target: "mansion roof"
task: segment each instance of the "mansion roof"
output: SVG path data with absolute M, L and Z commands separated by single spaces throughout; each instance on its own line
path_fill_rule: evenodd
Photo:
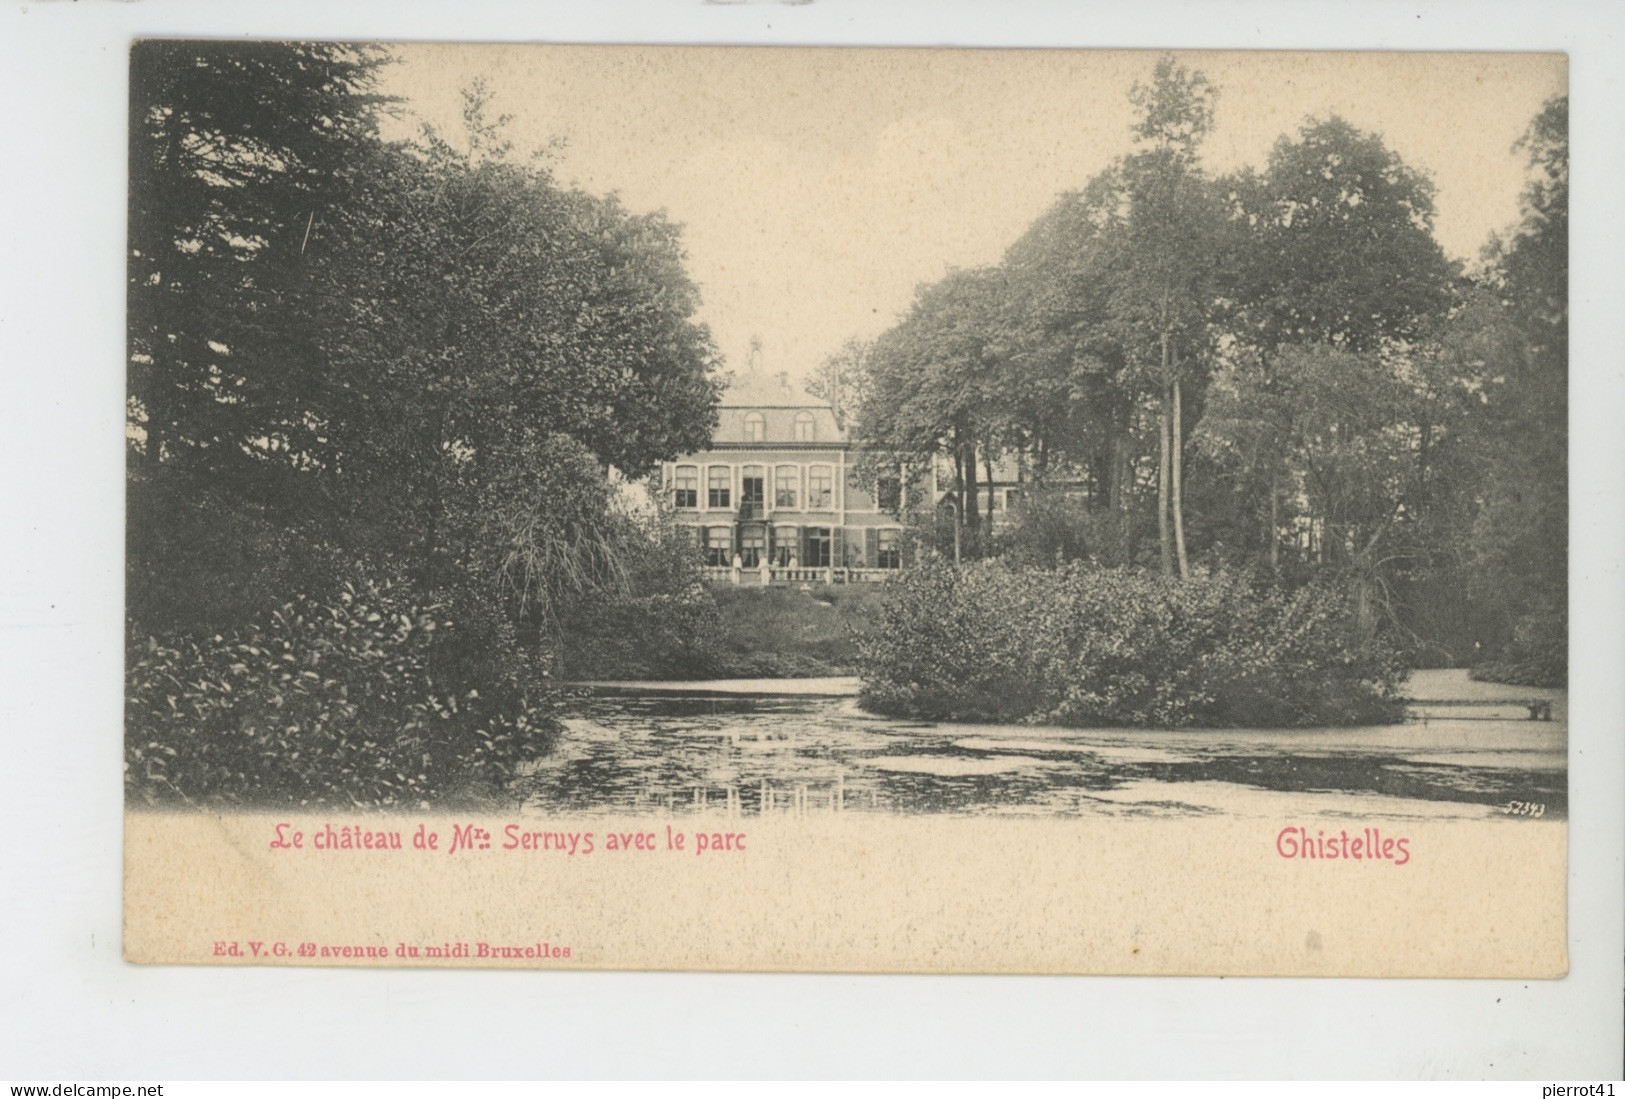
M 791 385 L 786 374 L 771 375 L 748 371 L 734 376 L 721 397 L 719 424 L 713 436 L 713 445 L 790 446 L 813 444 L 845 444 L 848 439 L 827 402 L 808 395 Z

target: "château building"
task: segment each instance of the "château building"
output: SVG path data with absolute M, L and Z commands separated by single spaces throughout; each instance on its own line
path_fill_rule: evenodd
M 720 422 L 708 449 L 663 464 L 660 484 L 678 524 L 691 530 L 710 579 L 747 583 L 820 581 L 846 582 L 882 580 L 904 566 L 903 527 L 897 516 L 907 503 L 905 487 L 895 480 L 865 485 L 855 474 L 850 438 L 830 404 L 795 390 L 785 374 L 770 375 L 750 369 L 735 378 L 721 399 Z

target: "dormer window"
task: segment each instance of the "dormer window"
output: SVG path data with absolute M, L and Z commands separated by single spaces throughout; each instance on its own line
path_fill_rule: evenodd
M 745 440 L 751 442 L 762 442 L 765 438 L 765 418 L 761 413 L 753 412 L 745 414 L 744 423 Z
M 800 441 L 813 441 L 815 436 L 815 424 L 813 415 L 809 412 L 802 411 L 796 415 L 794 423 L 795 440 Z

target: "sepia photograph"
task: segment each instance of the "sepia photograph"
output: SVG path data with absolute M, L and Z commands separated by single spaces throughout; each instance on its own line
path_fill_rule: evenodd
M 1 572 L 0 984 L 9 989 L 0 1091 L 222 1096 L 253 1088 L 502 1091 L 573 1081 L 1092 1080 L 1097 1091 L 1298 1088 L 1304 1079 L 1582 1094 L 1619 1078 L 1625 809 L 1625 462 L 1619 106 L 1621 11 L 1606 3 L 1341 5 L 803 0 L 464 0 L 164 0 L 98 6 L 25 0 L 0 13 L 6 263 L 0 316 L 7 520 Z
M 136 40 L 129 65 L 125 645 L 126 958 L 146 962 L 962 972 L 1559 977 L 1567 971 L 1568 673 L 1568 66 L 1561 53 L 1295 53 L 379 43 Z

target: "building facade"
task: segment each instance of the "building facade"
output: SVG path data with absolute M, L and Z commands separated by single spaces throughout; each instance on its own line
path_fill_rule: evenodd
M 747 372 L 736 378 L 721 399 L 720 422 L 709 448 L 662 465 L 661 490 L 679 525 L 690 530 L 710 579 L 747 584 L 782 582 L 856 582 L 882 580 L 904 567 L 903 526 L 896 517 L 907 503 L 901 483 L 864 484 L 855 476 L 851 441 L 829 404 L 797 391 L 784 376 Z

